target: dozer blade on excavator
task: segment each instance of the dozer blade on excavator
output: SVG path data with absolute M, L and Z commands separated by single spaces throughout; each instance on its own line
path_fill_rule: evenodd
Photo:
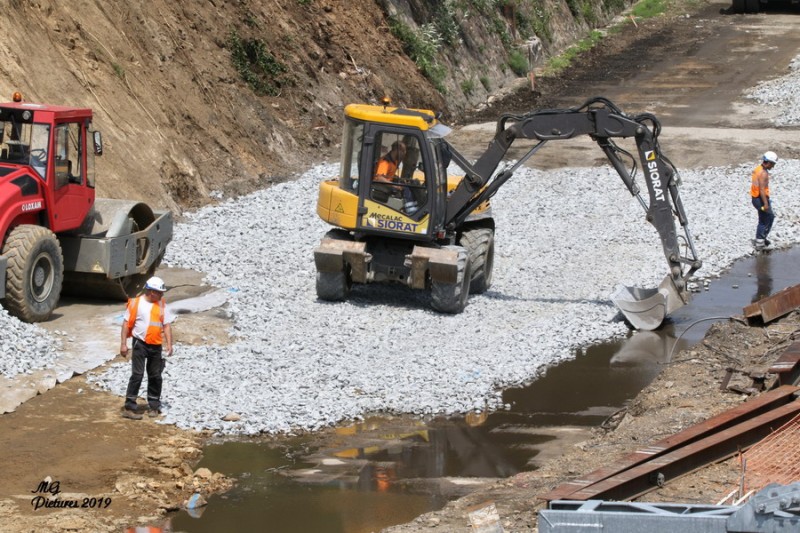
M 667 275 L 662 281 L 657 288 L 647 289 L 619 285 L 610 297 L 611 301 L 615 304 L 634 328 L 648 331 L 657 329 L 663 322 L 666 316 L 685 305 L 688 301 L 677 288 L 671 276 Z

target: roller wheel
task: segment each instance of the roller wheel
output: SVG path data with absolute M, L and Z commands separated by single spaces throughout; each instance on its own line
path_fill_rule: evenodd
M 745 13 L 746 9 L 746 0 L 732 0 L 732 9 L 733 13 L 740 14 L 741 14 Z
M 461 245 L 467 249 L 469 253 L 471 267 L 470 294 L 481 294 L 487 291 L 491 286 L 492 280 L 494 253 L 494 231 L 490 228 L 475 228 L 464 231 L 460 241 Z
M 316 289 L 318 298 L 327 301 L 342 301 L 346 299 L 352 287 L 352 280 L 349 273 L 349 267 L 344 264 L 344 270 L 337 272 L 324 272 L 318 271 L 316 278 Z M 346 231 L 340 230 L 332 230 L 326 233 L 325 238 L 341 240 L 352 240 L 350 236 Z
M 746 7 L 745 12 L 748 13 L 752 13 L 754 14 L 759 12 L 760 8 L 759 4 L 759 0 L 745 0 L 745 5 Z
M 130 275 L 110 280 L 105 274 L 97 274 L 81 272 L 69 272 L 65 273 L 64 293 L 70 296 L 117 300 L 122 301 L 139 295 L 142 291 L 147 280 L 154 275 L 163 258 L 163 252 L 144 273 Z M 135 233 L 149 226 L 156 219 L 147 205 L 139 203 L 132 207 L 125 220 L 114 229 L 110 229 L 107 236 L 116 236 Z M 145 238 L 141 238 L 136 241 L 136 268 L 143 266 L 149 250 L 149 241 Z M 112 201 L 109 213 L 103 213 L 107 216 L 113 216 L 117 208 Z
M 457 314 L 462 312 L 466 306 L 469 293 L 470 281 L 469 270 L 470 272 L 470 259 L 468 251 L 464 248 L 460 246 L 447 246 L 443 248 L 453 250 L 458 253 L 457 268 L 457 278 L 455 283 L 444 283 L 431 280 L 431 304 L 434 309 L 440 312 L 453 314 Z
M 19 225 L 11 231 L 3 248 L 3 254 L 8 257 L 6 280 L 6 307 L 11 314 L 26 322 L 39 322 L 49 319 L 58 302 L 63 282 L 63 258 L 59 242 L 54 234 L 46 228 L 33 225 Z

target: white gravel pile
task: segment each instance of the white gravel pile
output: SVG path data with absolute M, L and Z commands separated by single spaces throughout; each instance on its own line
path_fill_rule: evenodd
M 779 114 L 773 121 L 777 126 L 795 126 L 800 124 L 800 87 L 800 56 L 796 56 L 789 66 L 789 73 L 778 79 L 763 81 L 745 95 L 756 100 L 760 103 L 773 107 L 777 107 Z
M 0 374 L 10 379 L 19 374 L 30 374 L 35 370 L 52 367 L 61 348 L 60 342 L 38 326 L 20 322 L 17 318 L 10 316 L 4 308 L 0 307 Z
M 545 173 L 524 168 L 500 190 L 494 201 L 497 230 L 493 288 L 484 295 L 472 296 L 465 311 L 456 317 L 431 312 L 427 294 L 398 286 L 357 286 L 348 301 L 336 304 L 316 300 L 313 249 L 328 228 L 315 213 L 318 182 L 337 173 L 334 165 L 310 170 L 298 180 L 200 210 L 178 226 L 165 260 L 170 264 L 208 272 L 207 282 L 230 290 L 229 310 L 235 323 L 236 340 L 228 346 L 178 346 L 165 371 L 165 422 L 188 428 L 247 434 L 314 429 L 377 411 L 428 414 L 501 407 L 501 388 L 533 379 L 548 366 L 573 356 L 573 348 L 624 334 L 626 327 L 607 298 L 617 283 L 654 287 L 668 271 L 658 235 L 644 219 L 644 212 L 611 169 L 567 169 Z M 702 276 L 714 275 L 751 251 L 757 217 L 747 198 L 751 165 L 683 172 L 682 197 L 704 266 Z M 778 216 L 772 240 L 785 245 L 797 241 L 800 223 L 800 161 L 781 161 L 773 175 L 773 191 Z M 130 364 L 118 364 L 96 379 L 102 386 L 124 396 Z M 242 416 L 238 422 L 224 422 L 221 418 L 232 412 Z

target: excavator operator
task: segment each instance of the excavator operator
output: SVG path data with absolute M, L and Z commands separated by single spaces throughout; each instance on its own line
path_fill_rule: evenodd
M 407 148 L 404 142 L 398 140 L 393 143 L 389 151 L 384 156 L 379 159 L 376 169 L 374 180 L 391 183 L 396 176 L 399 165 L 403 160 L 407 152 Z

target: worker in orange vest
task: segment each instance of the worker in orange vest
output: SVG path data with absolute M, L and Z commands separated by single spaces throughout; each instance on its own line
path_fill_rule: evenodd
M 148 416 L 155 417 L 160 414 L 160 400 L 162 385 L 162 374 L 165 364 L 161 346 L 166 342 L 166 356 L 171 356 L 173 352 L 171 324 L 176 319 L 168 309 L 162 297 L 167 288 L 160 277 L 152 277 L 145 283 L 144 294 L 129 300 L 125 317 L 122 324 L 120 354 L 125 358 L 128 352 L 127 339 L 132 336 L 132 372 L 127 389 L 125 402 L 122 415 L 126 418 L 138 420 L 143 416 L 137 412 L 137 399 L 145 369 L 148 377 L 147 388 Z
M 762 157 L 761 163 L 753 170 L 751 177 L 751 187 L 750 191 L 753 205 L 758 213 L 758 223 L 756 233 L 755 248 L 758 252 L 771 244 L 768 239 L 775 217 L 770 199 L 769 180 L 769 173 L 775 166 L 778 160 L 778 156 L 773 151 L 766 151 Z

